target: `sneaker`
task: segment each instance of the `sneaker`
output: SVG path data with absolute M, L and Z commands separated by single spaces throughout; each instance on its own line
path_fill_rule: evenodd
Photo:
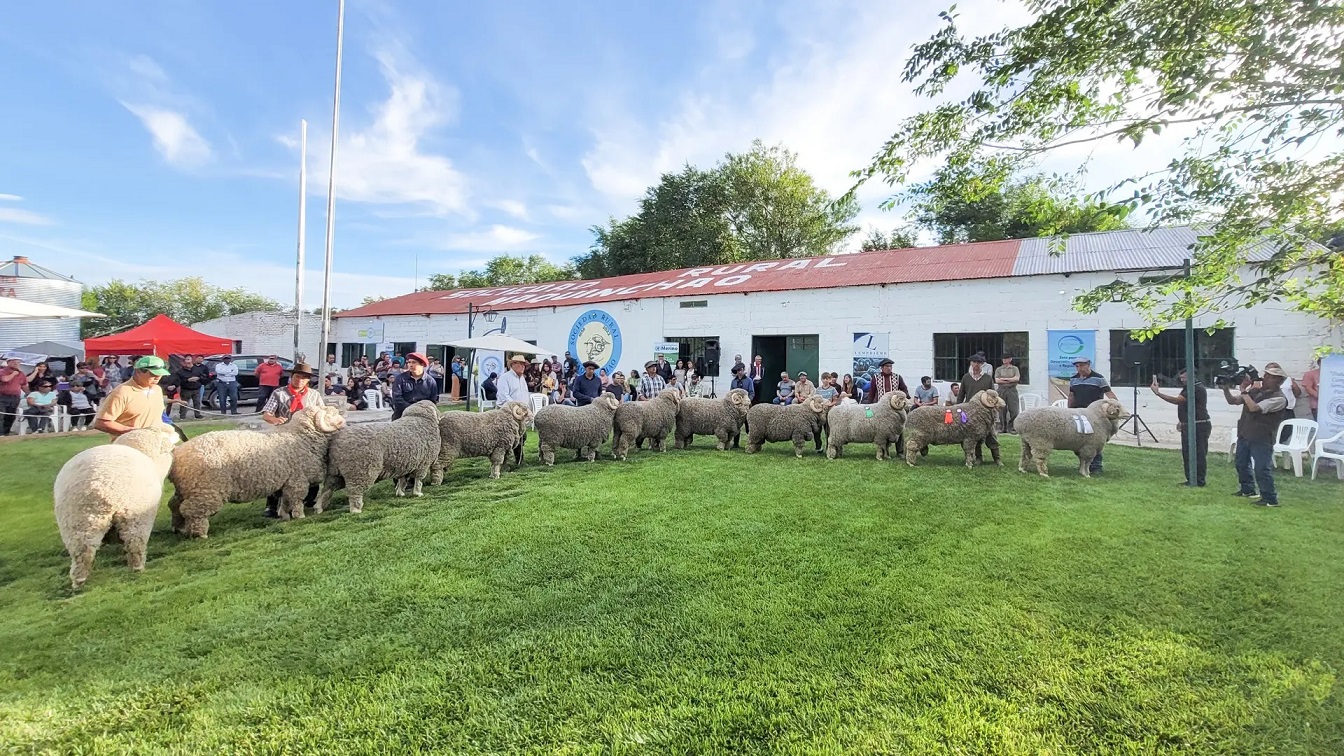
M 1239 490 L 1231 495 L 1236 497 L 1251 498 L 1258 498 L 1257 494 L 1253 492 L 1247 492 Z
M 1254 503 L 1258 506 L 1277 508 L 1280 506 L 1279 502 L 1276 500 L 1265 500 L 1261 498 Z
M 274 508 L 266 508 L 263 513 L 264 517 L 272 519 L 279 519 L 278 511 Z

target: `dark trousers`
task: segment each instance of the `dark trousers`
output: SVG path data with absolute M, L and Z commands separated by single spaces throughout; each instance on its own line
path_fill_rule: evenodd
M 515 467 L 520 467 L 522 462 L 523 456 L 524 446 L 526 442 L 527 435 L 524 433 L 518 444 L 513 449 L 513 455 Z
M 194 417 L 199 420 L 203 417 L 200 411 L 201 407 L 201 391 L 193 389 L 185 389 L 180 392 L 181 399 L 189 403 L 194 410 Z M 179 420 L 186 418 L 188 408 L 184 405 L 179 405 L 178 414 Z
M 1001 456 L 1000 447 L 995 433 L 991 432 L 983 441 L 983 446 L 987 447 L 991 450 L 992 460 L 996 462 L 1000 461 Z M 976 461 L 983 461 L 982 443 L 977 442 L 975 455 Z M 898 449 L 898 453 L 903 454 L 903 444 L 902 448 Z
M 1206 485 L 1207 460 L 1208 446 L 1211 430 L 1211 423 L 1204 422 L 1195 424 L 1195 431 L 1192 435 L 1186 426 L 1181 426 L 1181 451 L 1186 482 L 1192 482 L 1201 487 Z M 1188 455 L 1192 436 L 1194 440 L 1196 453 L 1196 475 L 1192 479 L 1189 467 Z
M 255 413 L 261 413 L 270 395 L 279 387 L 271 386 L 260 386 L 255 407 Z
M 304 503 L 305 507 L 314 506 L 319 489 L 319 484 L 311 484 L 304 499 Z M 281 497 L 281 492 L 276 492 L 268 496 L 266 506 L 268 511 L 275 512 L 278 508 Z
M 6 436 L 10 434 L 13 426 L 16 423 L 19 406 L 19 397 L 10 395 L 0 395 L 0 436 Z
M 67 413 L 70 419 L 70 427 L 72 431 L 83 427 L 90 427 L 96 414 L 96 410 L 91 408 L 82 410 L 70 408 Z
M 1277 502 L 1273 473 L 1272 441 L 1254 441 L 1239 437 L 1237 441 L 1236 466 L 1241 492 L 1245 494 L 1255 494 L 1257 485 L 1262 501 L 1268 503 Z

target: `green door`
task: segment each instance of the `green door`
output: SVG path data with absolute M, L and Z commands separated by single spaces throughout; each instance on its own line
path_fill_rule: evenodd
M 810 382 L 819 383 L 819 337 L 815 335 L 793 335 L 786 338 L 786 368 L 795 380 L 799 372 L 803 371 L 807 372 Z

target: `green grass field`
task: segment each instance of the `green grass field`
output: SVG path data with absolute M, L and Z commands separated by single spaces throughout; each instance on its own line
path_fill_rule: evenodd
M 1057 454 L 1051 481 L 1016 473 L 1017 442 L 1005 438 L 1006 468 L 963 469 L 959 450 L 940 448 L 918 469 L 875 461 L 861 444 L 843 460 L 795 459 L 784 444 L 755 456 L 699 450 L 633 453 L 631 462 L 537 466 L 534 447 L 523 470 L 491 482 L 484 460 L 467 460 L 423 499 L 394 499 L 381 483 L 359 517 L 342 509 L 288 524 L 263 520 L 259 504 L 232 505 L 213 520 L 209 540 L 188 542 L 168 533 L 165 506 L 142 575 L 127 571 L 118 545 L 104 546 L 86 590 L 72 595 L 50 503 L 50 483 L 66 458 L 95 439 L 51 438 L 0 445 L 0 750 L 19 753 L 406 753 L 415 751 L 525 753 L 1344 753 L 1344 485 L 1280 477 L 1284 507 L 1269 511 L 1230 497 L 1235 478 L 1223 455 L 1214 456 L 1209 489 L 1186 490 L 1176 453 L 1110 447 L 1105 478 L 1080 480 L 1069 454 Z

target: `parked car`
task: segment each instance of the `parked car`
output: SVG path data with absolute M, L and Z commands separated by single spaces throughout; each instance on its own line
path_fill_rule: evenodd
M 259 387 L 255 372 L 258 365 L 266 360 L 269 355 L 253 355 L 233 355 L 233 362 L 238 368 L 239 404 L 255 404 L 259 391 Z M 204 407 L 214 410 L 218 410 L 215 394 L 215 384 L 213 378 L 206 388 L 204 399 Z M 281 386 L 287 383 L 294 364 L 293 360 L 280 357 L 276 359 L 284 370 L 281 380 Z M 214 369 L 224 355 L 209 355 L 204 360 L 213 377 Z M 315 376 L 311 384 L 318 384 Z

